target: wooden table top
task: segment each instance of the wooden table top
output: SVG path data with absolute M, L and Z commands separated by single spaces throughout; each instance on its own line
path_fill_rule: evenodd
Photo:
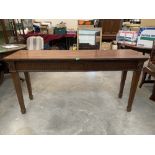
M 122 59 L 127 60 L 133 60 L 137 59 L 142 60 L 146 60 L 150 57 L 146 56 L 142 55 L 142 54 L 133 50 L 125 49 L 122 49 L 118 50 L 108 50 L 104 51 L 96 50 L 82 50 L 76 51 L 58 50 L 47 50 L 35 51 L 21 50 L 14 53 L 4 58 L 5 61 L 12 61 L 37 60 L 118 60 Z
M 12 44 L 15 45 L 19 47 L 10 48 L 6 48 L 2 46 L 8 45 L 12 45 L 10 44 L 2 44 L 4 45 L 0 45 L 0 55 L 2 53 L 6 53 L 15 51 L 23 49 L 26 49 L 26 45 L 24 44 Z

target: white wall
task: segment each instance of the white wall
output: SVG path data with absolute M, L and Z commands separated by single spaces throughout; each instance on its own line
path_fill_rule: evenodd
M 52 26 L 54 26 L 62 21 L 65 22 L 68 29 L 72 29 L 72 28 L 76 30 L 77 30 L 78 22 L 78 20 L 76 19 L 35 19 L 35 21 L 44 22 L 48 21 L 52 22 Z

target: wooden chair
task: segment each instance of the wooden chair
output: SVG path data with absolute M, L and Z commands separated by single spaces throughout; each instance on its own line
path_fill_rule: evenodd
M 151 52 L 149 61 L 147 66 L 143 68 L 143 73 L 141 82 L 139 86 L 141 88 L 144 83 L 154 83 L 154 87 L 152 92 L 152 96 L 151 94 L 150 99 L 155 101 L 155 92 L 154 94 L 155 90 L 155 80 L 151 80 L 151 76 L 155 77 L 155 41 L 153 41 L 153 45 L 152 50 Z M 146 81 L 146 76 L 149 75 L 147 80 Z
M 2 30 L 4 38 L 6 44 L 13 43 L 26 43 L 25 36 L 23 21 L 22 19 L 0 19 L 0 23 L 2 27 Z

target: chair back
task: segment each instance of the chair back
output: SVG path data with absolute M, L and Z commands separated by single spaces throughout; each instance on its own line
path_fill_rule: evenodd
M 4 38 L 4 40 L 6 44 L 13 43 L 23 43 L 21 44 L 25 43 L 24 44 L 26 43 L 25 34 L 24 28 L 23 21 L 22 19 L 0 19 L 0 24 L 2 27 L 2 31 Z

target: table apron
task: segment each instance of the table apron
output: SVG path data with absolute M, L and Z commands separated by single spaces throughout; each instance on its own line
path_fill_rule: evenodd
M 9 68 L 10 72 L 14 72 L 17 71 L 21 72 L 25 71 L 32 72 L 43 72 L 54 71 L 59 72 L 70 71 L 68 72 L 75 71 L 110 71 L 129 70 L 137 70 L 142 69 L 144 61 L 128 61 L 124 60 L 122 61 L 118 60 L 104 61 L 84 61 L 80 60 L 76 61 L 74 60 L 70 60 L 68 61 L 20 61 L 8 62 L 9 64 Z

